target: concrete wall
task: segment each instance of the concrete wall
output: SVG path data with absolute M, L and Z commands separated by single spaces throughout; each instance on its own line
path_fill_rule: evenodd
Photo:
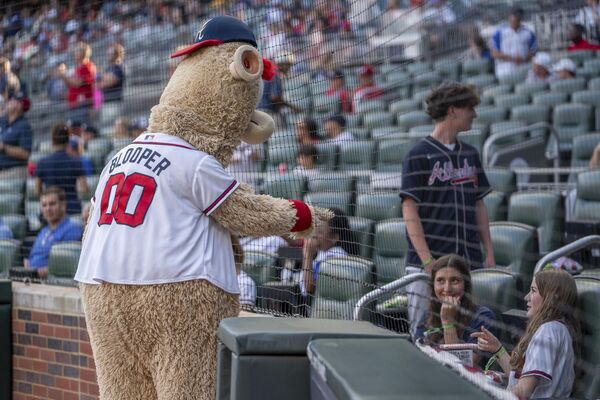
M 12 285 L 13 295 L 13 400 L 38 399 L 89 400 L 98 398 L 98 387 L 96 381 L 95 367 L 78 290 L 73 288 L 33 284 L 27 285 L 14 281 Z

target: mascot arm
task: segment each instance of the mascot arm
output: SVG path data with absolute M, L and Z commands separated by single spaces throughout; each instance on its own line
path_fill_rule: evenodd
M 301 237 L 308 237 L 317 225 L 328 221 L 333 216 L 330 210 L 309 206 L 302 202 L 275 198 L 268 195 L 256 195 L 248 185 L 242 184 L 212 215 L 219 223 L 231 232 L 239 235 L 258 236 L 264 236 L 292 234 Z

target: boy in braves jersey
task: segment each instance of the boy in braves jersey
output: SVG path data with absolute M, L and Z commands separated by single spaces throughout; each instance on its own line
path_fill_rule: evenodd
M 406 268 L 407 274 L 422 272 L 430 273 L 429 268 L 434 259 L 453 252 L 464 257 L 473 269 L 495 266 L 487 213 L 483 199 L 491 190 L 481 164 L 478 152 L 475 148 L 457 139 L 459 132 L 469 130 L 476 115 L 474 108 L 480 100 L 471 87 L 456 83 L 444 83 L 430 93 L 427 99 L 427 112 L 436 122 L 433 133 L 417 142 L 404 159 L 401 195 L 403 202 L 403 212 L 409 243 Z M 409 300 L 409 317 L 413 338 L 419 337 L 424 331 L 429 301 L 428 284 L 422 280 L 408 286 Z M 484 245 L 486 256 L 484 261 L 480 243 Z

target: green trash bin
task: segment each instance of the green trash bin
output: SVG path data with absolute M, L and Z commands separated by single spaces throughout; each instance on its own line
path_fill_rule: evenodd
M 442 399 L 480 400 L 492 398 L 481 389 L 460 377 L 457 373 L 427 356 L 406 340 L 358 339 L 318 339 L 310 342 L 307 351 L 311 364 L 310 379 L 311 391 L 309 400 L 386 400 L 390 399 L 403 400 L 435 400 Z
M 375 326 L 365 321 L 331 320 L 326 319 L 249 317 L 245 318 L 230 318 L 222 320 L 218 331 L 219 343 L 217 384 L 217 400 L 260 400 L 269 399 L 308 400 L 310 393 L 310 383 L 309 376 L 310 364 L 306 354 L 307 345 L 311 340 L 319 338 L 366 338 L 407 339 L 408 335 L 401 335 Z
M 12 371 L 12 353 L 11 314 L 12 292 L 10 280 L 0 280 L 0 399 L 10 399 L 12 395 L 12 381 L 11 377 Z

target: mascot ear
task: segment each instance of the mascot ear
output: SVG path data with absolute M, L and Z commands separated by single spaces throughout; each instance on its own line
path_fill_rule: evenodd
M 241 140 L 249 144 L 260 144 L 268 140 L 274 131 L 275 127 L 274 121 L 271 116 L 261 111 L 255 110 L 252 116 L 249 124 L 246 130 L 242 135 Z
M 231 63 L 229 67 L 230 72 L 235 79 L 247 81 L 253 81 L 261 78 L 263 71 L 263 59 L 255 48 L 249 45 L 241 45 L 235 52 Z

